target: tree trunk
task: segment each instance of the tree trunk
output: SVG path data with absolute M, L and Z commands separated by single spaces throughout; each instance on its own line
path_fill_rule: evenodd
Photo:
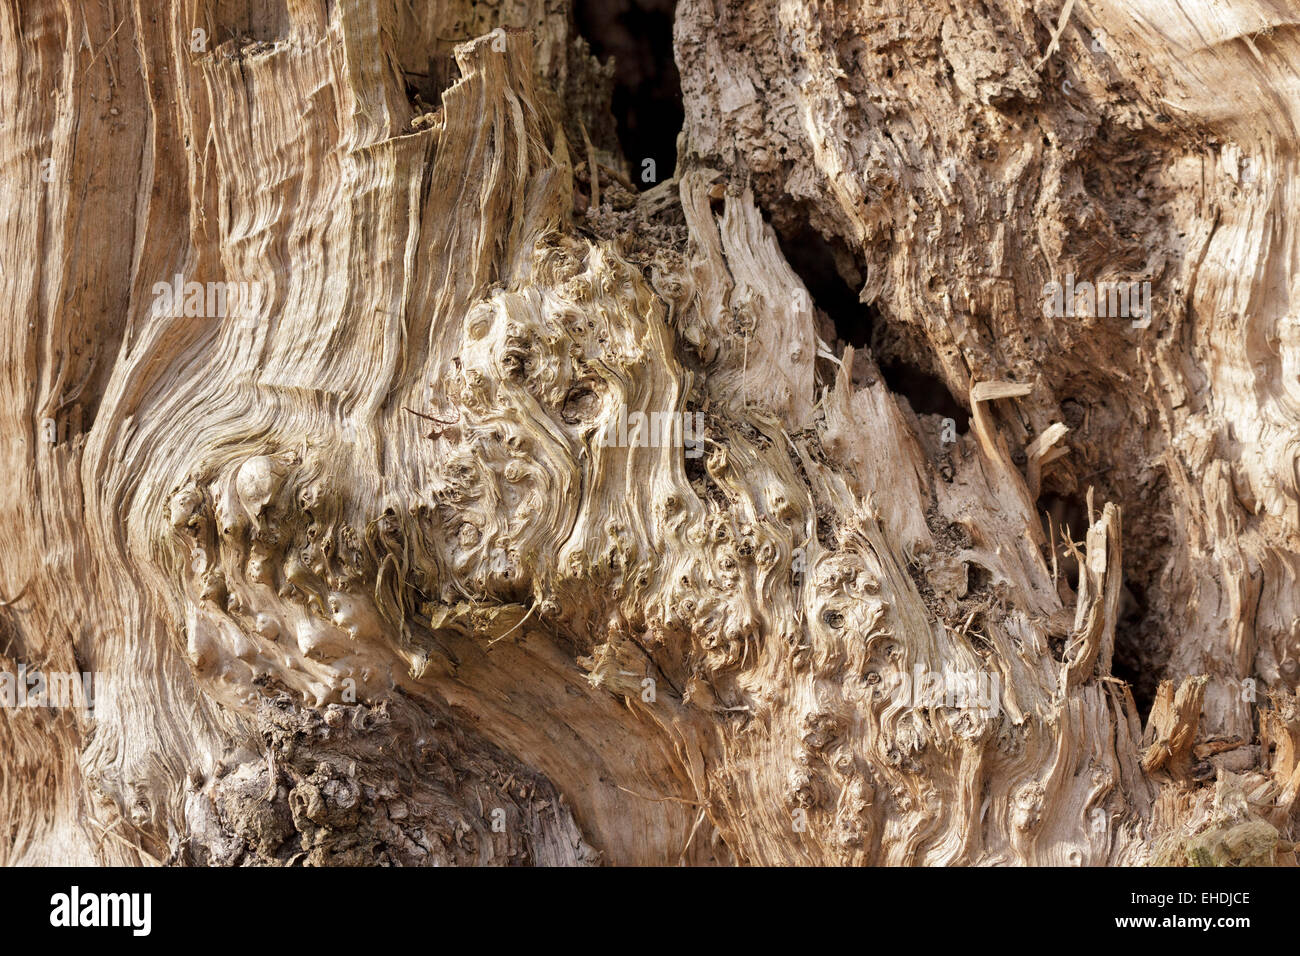
M 1298 19 L 1281 5 L 1193 0 L 679 1 L 672 34 L 686 117 L 672 171 L 621 150 L 610 102 L 617 75 L 592 55 L 566 0 L 302 0 L 76 4 L 10 0 L 0 12 L 4 236 L 4 511 L 0 524 L 0 804 L 10 825 L 0 862 L 135 864 L 1291 864 L 1300 773 L 1300 320 L 1295 306 Z

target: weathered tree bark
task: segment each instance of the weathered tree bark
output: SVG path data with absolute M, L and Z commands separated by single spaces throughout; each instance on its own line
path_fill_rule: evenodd
M 613 77 L 576 33 L 568 0 L 309 0 L 78 4 L 13 0 L 0 8 L 4 289 L 0 672 L 94 675 L 93 708 L 0 707 L 0 862 L 263 864 L 401 863 L 976 864 L 1291 863 L 1300 782 L 1300 325 L 1294 276 L 1299 17 L 1280 2 L 680 0 L 673 39 L 687 113 L 673 177 L 640 193 L 641 157 L 621 156 L 608 104 Z M 847 316 L 816 301 L 782 248 L 823 241 L 858 300 Z M 1044 310 L 1048 284 L 1149 282 L 1149 314 L 1117 318 L 1098 301 Z M 937 376 L 971 417 L 968 433 L 889 388 L 890 366 Z

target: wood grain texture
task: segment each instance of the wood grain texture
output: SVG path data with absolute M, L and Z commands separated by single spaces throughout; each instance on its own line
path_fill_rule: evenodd
M 303 0 L 77 4 L 13 0 L 0 6 L 3 349 L 10 387 L 0 390 L 0 672 L 93 673 L 94 708 L 0 708 L 0 863 L 208 864 L 1108 865 L 1294 863 L 1300 610 L 1300 325 L 1293 302 L 1297 18 L 1280 2 L 1187 0 L 967 3 L 680 0 L 673 34 L 687 117 L 671 179 L 633 191 L 608 105 L 613 74 L 577 35 L 567 0 Z M 874 328 L 867 346 L 849 344 L 786 256 L 800 229 L 821 233 Z M 1148 283 L 1149 315 L 1054 314 L 1045 289 L 1073 282 Z M 963 435 L 889 386 L 900 362 L 937 377 L 971 416 Z

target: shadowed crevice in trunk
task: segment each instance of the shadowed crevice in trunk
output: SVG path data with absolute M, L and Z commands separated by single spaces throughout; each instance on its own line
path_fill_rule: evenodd
M 874 305 L 863 304 L 851 283 L 845 279 L 837 266 L 837 248 L 810 226 L 805 226 L 796 232 L 779 237 L 780 246 L 788 262 L 809 290 L 815 305 L 830 321 L 841 346 L 850 346 L 859 351 L 867 348 L 880 364 L 881 374 L 891 391 L 905 398 L 917 414 L 930 414 L 954 419 L 958 435 L 968 431 L 969 415 L 938 377 L 879 349 L 884 325 L 880 310 Z
M 676 0 L 577 0 L 573 9 L 578 28 L 599 60 L 614 59 L 615 79 L 611 108 L 631 181 L 642 191 L 673 175 L 677 157 L 677 138 L 684 121 L 680 81 L 673 55 L 672 30 Z
M 913 410 L 919 415 L 936 415 L 954 420 L 958 436 L 966 434 L 969 428 L 969 414 L 958 402 L 940 378 L 906 363 L 895 361 L 880 365 L 881 374 L 891 391 L 907 399 Z

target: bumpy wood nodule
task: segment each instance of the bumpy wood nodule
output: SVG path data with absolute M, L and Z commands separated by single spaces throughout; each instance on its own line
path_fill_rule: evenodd
M 609 110 L 612 71 L 592 58 L 565 0 L 63 2 L 12 0 L 0 7 L 3 347 L 0 549 L 0 862 L 217 864 L 374 863 L 1000 864 L 1291 863 L 1300 775 L 1300 322 L 1295 285 L 1299 19 L 1280 2 L 1188 0 L 679 1 L 673 38 L 687 113 L 675 168 L 644 192 L 640 157 L 620 155 Z M 800 244 L 827 258 L 858 299 L 847 315 L 816 300 L 786 256 Z M 908 376 L 931 375 L 969 412 L 969 426 L 908 400 Z M 22 706 L 33 674 L 49 698 L 80 689 L 74 706 Z

